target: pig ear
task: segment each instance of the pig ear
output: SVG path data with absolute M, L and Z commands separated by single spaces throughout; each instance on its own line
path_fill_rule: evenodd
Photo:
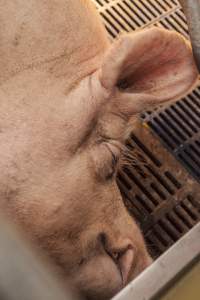
M 149 104 L 157 104 L 161 102 L 178 98 L 182 96 L 192 88 L 198 77 L 198 73 L 193 60 L 191 48 L 188 42 L 178 33 L 154 27 L 153 28 L 139 31 L 134 33 L 123 36 L 112 45 L 105 58 L 100 73 L 100 80 L 102 85 L 108 90 L 118 92 L 118 96 L 122 97 L 124 101 L 131 101 L 131 106 L 134 111 L 132 113 L 141 111 Z

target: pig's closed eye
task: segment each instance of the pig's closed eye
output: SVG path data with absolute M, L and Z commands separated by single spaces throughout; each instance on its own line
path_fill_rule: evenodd
M 117 165 L 119 158 L 120 157 L 118 157 L 113 153 L 111 153 L 112 159 L 108 162 L 107 169 L 106 180 L 114 179 L 112 178 L 115 176 L 117 169 Z
M 119 146 L 117 144 L 117 146 L 113 144 L 108 143 L 104 145 L 107 147 L 108 154 L 109 156 L 105 166 L 105 179 L 107 180 L 111 180 L 116 174 L 117 169 L 120 156 L 121 151 Z
M 104 141 L 100 143 L 99 143 L 94 147 L 90 153 L 92 158 L 92 161 L 90 157 L 90 159 L 92 162 L 92 168 L 95 172 L 95 174 L 98 180 L 103 181 L 107 181 L 112 180 L 115 176 L 118 168 L 118 164 L 122 148 L 122 146 L 119 142 L 115 141 Z

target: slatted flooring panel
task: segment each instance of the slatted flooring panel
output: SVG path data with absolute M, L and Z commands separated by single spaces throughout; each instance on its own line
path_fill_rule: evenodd
M 164 144 L 196 179 L 200 182 L 200 136 L 199 132 L 200 122 L 200 89 L 198 86 L 191 94 L 173 104 L 167 106 L 158 111 L 149 111 L 142 115 L 142 118 L 160 138 Z M 97 8 L 108 31 L 111 40 L 124 32 L 131 32 L 138 29 L 153 26 L 174 30 L 182 34 L 188 39 L 188 29 L 183 11 L 178 1 L 174 0 L 93 0 Z
M 200 87 L 197 87 L 190 95 L 172 104 L 155 108 L 146 112 L 141 115 L 141 121 L 137 129 L 131 135 L 127 142 L 127 148 L 134 158 L 134 163 L 124 166 L 119 172 L 117 181 L 128 209 L 140 225 L 143 231 L 152 255 L 156 257 L 165 251 L 196 224 L 200 219 L 200 185 L 188 175 L 188 171 L 195 179 L 200 181 Z M 123 33 L 132 32 L 139 29 L 154 26 L 177 31 L 189 39 L 186 20 L 178 0 L 93 0 L 106 28 L 111 41 Z M 159 144 L 157 136 L 166 149 Z M 170 152 L 176 158 L 171 158 Z
M 179 164 L 159 143 L 146 126 L 139 124 L 127 141 L 126 145 L 128 150 L 128 158 L 129 164 L 127 164 L 119 170 L 117 181 L 127 207 L 129 211 L 140 225 L 145 237 L 150 250 L 153 257 L 157 257 L 165 251 L 196 224 L 200 221 L 200 199 L 199 195 L 200 189 L 200 185 L 189 177 L 185 170 L 179 166 Z

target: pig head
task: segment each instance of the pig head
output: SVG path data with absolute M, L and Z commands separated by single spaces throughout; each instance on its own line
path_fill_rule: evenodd
M 29 238 L 48 254 L 65 280 L 69 280 L 89 299 L 107 299 L 111 297 L 145 268 L 151 261 L 139 229 L 125 208 L 115 181 L 116 174 L 120 159 L 127 126 L 131 117 L 152 105 L 181 97 L 192 88 L 197 78 L 197 71 L 193 61 L 190 46 L 184 38 L 175 32 L 152 28 L 122 36 L 111 45 L 104 28 L 90 1 L 82 0 L 0 0 L 0 165 L 0 207 L 13 221 L 20 225 Z

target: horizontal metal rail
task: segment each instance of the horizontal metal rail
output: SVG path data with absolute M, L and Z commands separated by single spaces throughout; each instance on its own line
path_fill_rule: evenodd
M 190 36 L 193 49 L 194 55 L 196 62 L 197 66 L 200 72 L 200 1 L 198 0 L 180 0 L 180 2 L 182 5 L 186 16 L 189 29 Z
M 158 294 L 159 295 L 176 282 L 178 276 L 183 274 L 196 262 L 200 262 L 200 224 L 198 224 L 188 233 L 166 252 L 159 258 L 145 271 L 116 296 L 112 300 L 150 300 L 157 299 Z

